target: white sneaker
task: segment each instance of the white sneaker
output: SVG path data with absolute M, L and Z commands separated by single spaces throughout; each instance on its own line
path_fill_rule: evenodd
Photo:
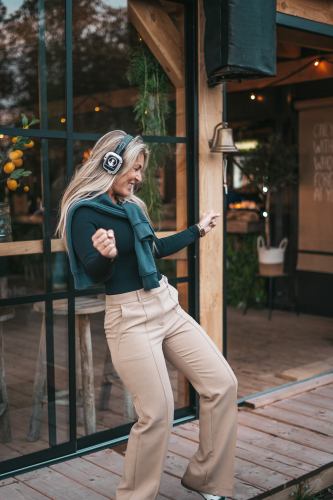
M 206 493 L 202 493 L 195 490 L 187 485 L 183 482 L 183 479 L 181 479 L 181 483 L 183 487 L 189 490 L 198 492 L 201 496 L 207 500 L 227 500 L 227 497 L 225 497 L 217 496 Z
M 205 493 L 203 493 L 199 492 L 200 495 L 207 500 L 226 500 L 226 497 L 222 497 L 209 494 Z

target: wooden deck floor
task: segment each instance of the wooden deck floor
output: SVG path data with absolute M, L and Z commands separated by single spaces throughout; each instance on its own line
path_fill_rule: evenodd
M 299 484 L 311 491 L 320 491 L 333 484 L 333 382 L 317 388 L 264 405 L 265 400 L 260 402 L 260 407 L 254 409 L 244 406 L 239 408 L 238 435 L 235 463 L 235 489 L 233 498 L 237 500 L 262 499 L 269 497 L 273 500 L 286 500 L 293 497 Z M 13 477 L 0 481 L 0 500 L 80 500 L 84 499 L 95 500 L 115 499 L 115 490 L 120 481 L 123 467 L 123 462 L 126 444 L 114 449 L 108 449 Z M 201 498 L 197 493 L 188 491 L 181 486 L 180 481 L 191 455 L 196 451 L 198 444 L 198 420 L 173 428 L 164 472 L 157 500 L 193 500 Z

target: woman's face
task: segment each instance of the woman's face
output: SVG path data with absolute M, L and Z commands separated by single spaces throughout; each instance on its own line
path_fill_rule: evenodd
M 120 196 L 125 197 L 129 196 L 132 190 L 134 185 L 142 181 L 141 171 L 143 167 L 144 163 L 144 156 L 142 152 L 136 161 L 132 168 L 125 174 L 118 179 L 112 186 L 110 190 L 111 194 Z

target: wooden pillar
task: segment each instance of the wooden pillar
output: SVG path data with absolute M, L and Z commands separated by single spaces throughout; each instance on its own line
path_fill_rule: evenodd
M 199 69 L 199 200 L 200 214 L 211 208 L 220 213 L 217 225 L 212 232 L 200 240 L 200 324 L 222 352 L 223 340 L 223 229 L 222 223 L 223 211 L 223 186 L 222 153 L 211 153 L 208 142 L 213 136 L 214 127 L 222 120 L 222 84 L 212 88 L 208 88 L 204 57 L 204 42 L 205 16 L 203 6 L 203 0 L 199 0 L 198 4 L 199 14 L 198 38 L 199 55 L 198 59 Z

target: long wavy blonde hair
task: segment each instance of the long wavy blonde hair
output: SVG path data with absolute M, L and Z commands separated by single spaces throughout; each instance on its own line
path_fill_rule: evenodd
M 58 222 L 55 233 L 55 237 L 58 234 L 61 239 L 68 255 L 68 247 L 66 235 L 66 222 L 69 209 L 73 203 L 76 203 L 83 199 L 93 199 L 101 194 L 108 192 L 114 183 L 131 169 L 142 153 L 144 156 L 144 161 L 142 172 L 146 169 L 149 157 L 149 150 L 139 135 L 130 141 L 122 155 L 123 163 L 119 171 L 114 175 L 107 173 L 102 166 L 102 161 L 106 153 L 110 151 L 115 151 L 117 147 L 126 134 L 123 130 L 116 130 L 109 132 L 99 139 L 93 148 L 90 156 L 86 163 L 79 166 L 75 171 L 69 184 L 63 194 L 59 205 L 58 214 Z M 118 197 L 120 201 L 129 201 L 135 203 L 140 206 L 148 219 L 150 220 L 145 203 L 132 192 L 126 198 Z

